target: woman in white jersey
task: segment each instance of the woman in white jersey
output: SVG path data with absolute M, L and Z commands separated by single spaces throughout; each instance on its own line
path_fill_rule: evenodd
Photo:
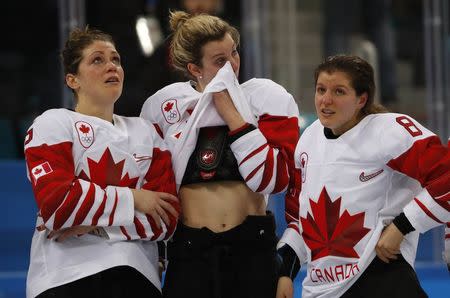
M 354 56 L 339 55 L 327 58 L 315 71 L 315 107 L 319 119 L 306 129 L 297 145 L 295 155 L 296 167 L 301 170 L 302 186 L 300 196 L 300 222 L 301 238 L 286 239 L 285 244 L 293 248 L 302 263 L 307 263 L 307 275 L 303 283 L 302 297 L 426 297 L 413 269 L 419 234 L 449 221 L 450 169 L 450 156 L 448 148 L 442 144 L 438 137 L 411 117 L 403 114 L 389 113 L 374 103 L 375 87 L 373 69 L 365 60 Z M 285 277 L 278 290 L 278 297 L 292 297 L 287 293 L 292 292 L 292 281 Z
M 25 157 L 29 176 L 39 211 L 36 230 L 32 241 L 30 265 L 27 280 L 27 297 L 161 297 L 160 281 L 158 273 L 158 251 L 156 241 L 167 239 L 175 229 L 179 207 L 171 161 L 171 156 L 163 141 L 152 124 L 140 118 L 128 118 L 114 114 L 114 104 L 121 95 L 124 77 L 120 56 L 116 49 L 111 36 L 100 31 L 86 28 L 74 30 L 66 42 L 62 55 L 66 84 L 73 91 L 75 99 L 75 110 L 61 109 L 50 109 L 35 119 L 25 138 Z
M 223 297 L 274 297 L 278 279 L 278 260 L 275 250 L 276 241 L 273 216 L 267 215 L 264 195 L 281 192 L 287 189 L 287 213 L 296 218 L 297 211 L 295 203 L 289 203 L 298 191 L 299 177 L 293 170 L 293 153 L 299 136 L 298 109 L 293 97 L 280 85 L 265 79 L 252 79 L 240 85 L 237 80 L 240 66 L 238 31 L 220 18 L 206 14 L 192 15 L 179 11 L 171 14 L 170 21 L 173 32 L 171 47 L 171 57 L 174 67 L 183 73 L 189 81 L 172 84 L 160 90 L 148 99 L 143 107 L 141 116 L 159 125 L 171 150 L 182 210 L 182 217 L 173 238 L 168 247 L 169 263 L 163 291 L 164 297 Z

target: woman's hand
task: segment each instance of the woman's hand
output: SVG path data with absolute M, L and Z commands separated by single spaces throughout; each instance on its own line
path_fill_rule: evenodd
M 384 262 L 389 263 L 389 259 L 393 259 L 393 260 L 397 259 L 397 254 L 400 254 L 400 245 L 403 240 L 404 236 L 396 226 L 392 222 L 382 233 L 378 242 L 375 248 L 378 257 Z
M 228 126 L 231 131 L 232 131 L 241 127 L 246 123 L 240 114 L 237 110 L 227 90 L 222 91 L 213 93 L 213 101 L 215 105 L 217 111 L 222 118 Z
M 292 280 L 288 277 L 287 276 L 283 276 L 279 278 L 277 287 L 276 298 L 292 298 L 293 296 L 293 284 Z
M 55 241 L 59 242 L 63 242 L 67 238 L 75 236 L 79 236 L 90 233 L 99 228 L 100 227 L 94 226 L 73 226 L 75 227 L 66 228 L 55 231 L 50 231 L 46 239 L 50 239 L 55 238 Z M 42 230 L 46 228 L 41 226 L 37 230 Z
M 157 192 L 141 189 L 131 189 L 132 193 L 133 193 L 135 210 L 142 212 L 151 216 L 155 222 L 159 229 L 160 227 L 160 219 L 168 226 L 170 223 L 168 212 L 174 216 L 174 217 L 178 217 L 178 213 L 174 207 L 168 201 L 178 202 L 178 198 L 172 194 L 161 192 Z

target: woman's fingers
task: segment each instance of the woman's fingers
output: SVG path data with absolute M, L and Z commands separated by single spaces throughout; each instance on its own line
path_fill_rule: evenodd
M 47 239 L 51 239 L 55 236 L 61 233 L 61 230 L 57 231 L 50 231 L 48 235 L 47 234 Z
M 170 220 L 168 215 L 161 206 L 157 206 L 156 209 L 157 212 L 159 216 L 162 220 L 167 226 L 170 224 Z
M 162 228 L 161 227 L 160 218 L 156 211 L 153 211 L 148 214 L 153 218 L 153 219 L 158 229 Z
M 394 260 L 398 259 L 398 257 L 396 253 L 389 250 L 383 247 L 376 247 L 375 251 L 376 251 L 377 256 L 383 261 L 388 264 L 390 260 Z
M 179 200 L 177 197 L 169 193 L 161 192 L 158 193 L 159 197 L 160 198 L 164 200 L 170 200 L 176 202 L 180 201 Z
M 178 213 L 174 207 L 169 203 L 163 200 L 160 200 L 160 204 L 162 208 L 163 208 L 175 217 L 178 217 Z

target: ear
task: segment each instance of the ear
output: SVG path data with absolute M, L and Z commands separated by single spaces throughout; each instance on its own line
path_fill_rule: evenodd
M 364 92 L 361 96 L 360 95 L 358 99 L 358 103 L 357 103 L 359 108 L 362 109 L 365 105 L 366 104 L 368 99 L 368 95 L 367 92 Z
M 79 88 L 79 85 L 78 80 L 76 76 L 72 74 L 67 74 L 65 78 L 67 86 L 72 89 L 75 90 Z
M 200 67 L 193 63 L 188 63 L 187 68 L 189 72 L 193 77 L 198 78 L 198 77 L 202 76 L 201 70 Z

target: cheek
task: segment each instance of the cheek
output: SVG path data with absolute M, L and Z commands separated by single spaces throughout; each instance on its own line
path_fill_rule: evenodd
M 321 102 L 321 97 L 319 95 L 315 94 L 314 100 L 316 108 L 317 107 L 318 108 L 320 106 Z

